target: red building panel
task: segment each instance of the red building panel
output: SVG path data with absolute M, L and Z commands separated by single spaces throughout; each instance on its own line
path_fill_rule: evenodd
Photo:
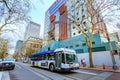
M 63 4 L 59 9 L 60 14 L 59 21 L 59 40 L 63 40 L 68 38 L 68 26 L 67 23 L 68 25 L 67 21 L 68 17 L 67 18 L 68 14 L 67 16 L 66 6 Z
M 61 15 L 66 11 L 66 7 L 64 3 L 59 9 L 60 15 Z
M 50 31 L 53 31 L 55 28 L 55 15 L 54 14 L 49 17 L 50 19 Z
M 50 22 L 53 22 L 55 19 L 55 15 L 54 14 L 50 16 Z
M 53 31 L 55 28 L 55 23 L 54 20 L 51 24 L 50 22 L 50 31 Z

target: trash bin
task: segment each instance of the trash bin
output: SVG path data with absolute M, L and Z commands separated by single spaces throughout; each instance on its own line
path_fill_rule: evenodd
M 114 64 L 113 67 L 114 70 L 117 70 L 118 68 L 116 64 Z

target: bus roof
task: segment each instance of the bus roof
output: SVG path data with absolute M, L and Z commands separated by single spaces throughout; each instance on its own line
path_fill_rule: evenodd
M 39 55 L 48 54 L 55 52 L 55 50 L 49 50 L 51 51 L 40 52 L 36 52 L 36 53 L 31 55 L 30 57 L 34 57 Z
M 62 51 L 67 52 L 65 51 L 75 53 L 75 51 L 67 48 L 59 48 L 57 49 L 48 51 L 42 52 L 37 52 L 31 55 L 30 57 L 33 57 L 41 55 L 48 54 L 55 52 L 57 52 Z

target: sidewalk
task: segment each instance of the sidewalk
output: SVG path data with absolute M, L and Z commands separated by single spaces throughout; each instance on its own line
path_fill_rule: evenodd
M 107 65 L 97 66 L 97 65 L 93 67 L 95 68 L 90 68 L 87 64 L 84 68 L 83 65 L 80 65 L 80 68 L 84 69 L 88 69 L 99 70 L 109 71 L 116 72 L 120 72 L 120 66 L 115 70 L 111 67 L 113 66 L 105 66 Z
M 0 72 L 0 80 L 2 79 L 2 76 L 3 72 Z
M 0 80 L 10 80 L 9 72 L 7 71 L 1 71 L 0 74 Z

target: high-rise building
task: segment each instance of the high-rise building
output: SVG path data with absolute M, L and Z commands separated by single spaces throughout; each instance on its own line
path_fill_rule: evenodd
M 22 40 L 18 40 L 16 44 L 15 51 L 15 53 L 19 53 L 18 52 L 20 48 L 23 43 L 23 41 Z
M 38 24 L 34 22 L 30 21 L 26 28 L 24 39 L 26 41 L 28 38 L 32 37 L 39 38 L 40 36 L 40 24 Z
M 58 1 L 54 2 L 52 6 L 46 11 L 45 18 L 45 23 L 44 32 L 45 36 L 44 34 L 44 39 L 48 39 L 46 40 L 50 39 L 57 40 L 55 41 L 66 39 L 68 38 L 68 28 L 67 24 L 68 26 L 67 21 L 67 10 L 65 4 L 66 0 L 56 0 Z
M 82 32 L 78 27 L 79 26 L 81 27 L 82 26 L 83 31 L 87 33 L 88 32 L 87 28 L 88 26 L 92 27 L 92 23 L 90 23 L 88 19 L 85 18 L 91 17 L 90 13 L 94 12 L 94 9 L 90 6 L 92 6 L 89 2 L 88 0 L 87 5 L 85 4 L 84 0 L 56 0 L 46 12 L 45 17 L 45 23 L 44 32 L 45 36 L 43 37 L 46 39 L 50 39 L 48 40 L 52 39 L 58 41 L 77 36 L 83 33 Z M 102 22 L 98 23 L 98 24 L 94 26 L 93 30 L 93 34 L 95 34 L 99 32 L 99 33 L 103 34 L 104 37 L 106 37 L 106 33 L 105 24 Z M 92 22 L 95 23 L 97 23 L 98 17 L 100 15 L 95 15 L 95 17 L 94 17 Z M 75 24 L 76 22 L 77 24 L 77 25 Z M 88 8 L 89 7 L 91 8 Z

